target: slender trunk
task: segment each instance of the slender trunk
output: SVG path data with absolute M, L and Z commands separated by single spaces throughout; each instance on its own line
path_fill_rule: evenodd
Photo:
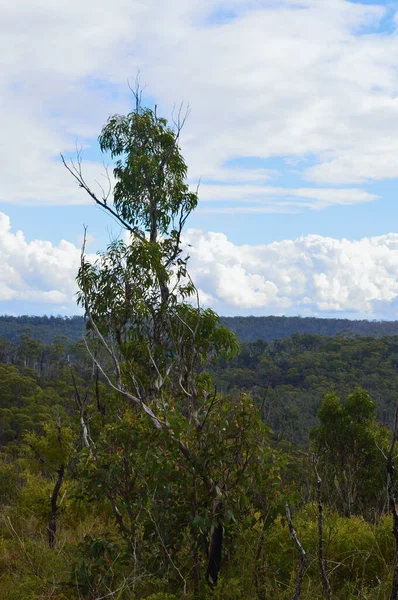
M 222 508 L 222 503 L 218 503 L 215 512 L 216 522 L 211 529 L 210 539 L 208 549 L 208 562 L 206 574 L 206 578 L 209 584 L 214 585 L 217 583 L 221 566 L 223 535 L 223 527 L 220 521 L 220 512 Z
M 200 599 L 200 582 L 199 559 L 199 544 L 197 538 L 194 543 L 193 552 L 193 587 L 194 593 L 193 595 L 195 599 Z
M 48 527 L 48 540 L 49 546 L 52 550 L 54 548 L 56 540 L 57 524 L 57 517 L 58 505 L 57 503 L 60 490 L 63 482 L 65 469 L 65 465 L 63 463 L 57 471 L 58 477 L 55 485 L 53 491 L 51 498 L 51 514 Z
M 157 242 L 158 231 L 157 220 L 157 203 L 155 199 L 154 198 L 150 198 L 150 207 L 151 205 L 150 212 L 150 242 L 154 244 L 158 243 Z
M 150 225 L 149 240 L 153 245 L 157 244 L 158 240 L 158 223 L 157 202 L 155 198 L 151 197 L 150 200 Z M 169 290 L 164 273 L 162 273 L 162 265 L 157 274 L 161 295 L 162 306 L 166 307 L 168 302 L 170 293 Z
M 259 564 L 260 558 L 263 550 L 265 538 L 264 530 L 265 522 L 264 520 L 264 526 L 259 538 L 257 546 L 255 555 L 254 568 L 254 582 L 257 594 L 257 596 L 263 600 L 265 600 L 266 596 L 264 581 L 265 579 L 264 574 L 263 577 L 262 587 L 260 586 L 259 569 Z
M 209 478 L 196 458 L 180 440 L 174 440 L 178 442 L 178 446 L 182 454 L 191 464 L 197 472 L 206 488 L 209 495 L 213 500 L 215 507 L 213 510 L 213 520 L 214 524 L 211 528 L 210 538 L 208 546 L 208 561 L 206 575 L 206 579 L 210 585 L 216 585 L 221 567 L 223 536 L 223 527 L 221 523 L 221 518 L 222 502 L 217 501 L 217 488 L 214 482 Z
M 105 406 L 101 403 L 99 387 L 99 370 L 97 366 L 95 368 L 95 391 L 97 407 L 98 410 L 101 415 L 102 424 L 104 424 L 105 410 Z
M 193 545 L 193 596 L 195 600 L 200 600 L 200 556 L 199 552 L 200 548 L 200 535 L 196 529 L 192 529 Z M 193 487 L 192 502 L 193 506 L 193 514 L 197 517 L 197 496 L 196 479 L 194 476 L 192 483 Z
M 320 569 L 322 581 L 325 597 L 327 600 L 331 600 L 331 590 L 329 580 L 328 580 L 323 552 L 323 508 L 321 496 L 321 489 L 322 481 L 319 475 L 317 468 L 317 463 L 315 455 L 312 456 L 314 472 L 316 477 L 317 491 L 318 515 L 318 561 Z

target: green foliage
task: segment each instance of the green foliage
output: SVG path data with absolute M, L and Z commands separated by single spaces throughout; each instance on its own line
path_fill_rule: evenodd
M 19 343 L 23 334 L 29 331 L 34 339 L 39 341 L 47 346 L 53 343 L 56 338 L 64 337 L 70 343 L 74 343 L 81 339 L 85 326 L 84 318 L 80 316 L 67 317 L 41 316 L 13 316 L 5 315 L 0 317 L 0 357 L 1 361 L 7 362 L 3 359 L 12 359 L 12 354 L 8 351 L 12 349 L 4 342 Z
M 62 427 L 58 426 L 53 423 L 47 423 L 44 427 L 44 435 L 41 436 L 34 432 L 27 433 L 24 437 L 24 440 L 33 453 L 33 456 L 37 457 L 47 470 L 57 470 L 60 464 L 67 464 L 73 453 L 73 447 L 74 435 L 71 427 Z
M 65 585 L 69 574 L 71 555 L 68 539 L 63 539 L 63 551 L 59 553 L 50 551 L 46 542 L 40 536 L 30 520 L 16 519 L 14 514 L 9 522 L 7 518 L 0 522 L 0 565 L 1 597 L 5 600 L 35 600 L 39 598 L 57 600 L 65 600 L 74 598 L 68 585 Z
M 97 597 L 122 586 L 121 597 L 137 599 L 180 597 L 184 583 L 169 558 L 188 581 L 186 597 L 191 600 L 195 592 L 190 577 L 194 563 L 194 549 L 197 542 L 199 568 L 202 578 L 206 567 L 206 539 L 213 524 L 213 508 L 198 474 L 203 467 L 218 484 L 223 499 L 224 559 L 219 582 L 213 590 L 201 584 L 199 598 L 257 600 L 263 596 L 283 600 L 291 600 L 295 586 L 298 557 L 281 510 L 285 492 L 295 504 L 305 503 L 311 478 L 310 464 L 300 452 L 288 458 L 271 448 L 268 430 L 261 422 L 260 414 L 247 395 L 227 398 L 214 393 L 209 373 L 202 371 L 198 376 L 198 389 L 209 394 L 199 413 L 201 421 L 211 409 L 201 432 L 189 425 L 172 398 L 168 398 L 169 419 L 175 435 L 188 445 L 197 458 L 196 477 L 188 470 L 176 447 L 164 433 L 152 430 L 149 421 L 100 382 L 100 399 L 111 411 L 102 416 L 97 406 L 95 389 L 88 394 L 87 414 L 90 419 L 90 433 L 96 445 L 95 459 L 88 449 L 80 451 L 79 467 L 73 466 L 62 493 L 58 550 L 54 552 L 48 549 L 45 535 L 51 491 L 54 484 L 53 469 L 64 455 L 57 448 L 57 429 L 50 415 L 40 430 L 26 436 L 47 460 L 44 470 L 31 448 L 29 459 L 18 456 L 25 442 L 21 438 L 4 447 L 0 469 L 0 498 L 5 519 L 0 525 L 0 574 L 5 600 L 43 598 L 75 600 L 80 597 L 90 598 L 97 588 Z M 332 510 L 325 510 L 325 549 L 328 571 L 334 596 L 346 600 L 358 599 L 361 588 L 364 600 L 389 597 L 394 551 L 390 515 L 375 521 L 371 517 L 378 505 L 377 493 L 373 498 L 368 493 L 369 511 L 355 517 L 345 517 Z M 321 421 L 325 424 L 324 437 L 333 443 L 333 427 L 348 436 L 354 431 L 359 441 L 347 440 L 340 446 L 350 452 L 370 443 L 369 433 L 385 441 L 389 436 L 374 424 L 374 404 L 362 391 L 343 403 L 330 395 L 325 403 Z M 309 556 L 301 600 L 314 600 L 324 598 L 317 563 L 317 536 L 316 507 L 309 503 L 293 515 L 295 528 Z M 56 399 L 68 414 L 73 387 L 61 368 L 50 388 L 65 392 Z M 64 429 L 68 444 L 63 450 L 79 448 L 78 414 Z M 29 376 L 38 400 L 36 411 L 47 402 L 43 389 L 48 389 L 49 381 L 36 384 L 34 370 Z M 121 535 L 108 498 L 112 492 L 128 529 Z M 87 381 L 76 379 L 82 393 L 91 378 L 87 370 Z M 12 402 L 9 390 L 25 389 L 8 385 L 5 378 L 5 392 Z M 19 539 L 7 526 L 9 516 Z M 9 371 L 14 381 L 20 371 L 14 368 Z M 130 540 L 135 544 L 136 560 L 130 549 Z M 323 487 L 328 485 L 328 475 L 323 473 Z M 280 469 L 287 489 L 282 490 Z M 95 539 L 100 550 L 95 559 Z M 21 397 L 29 397 L 28 385 Z M 77 579 L 84 590 L 75 588 Z M 337 494 L 334 482 L 330 493 Z M 241 470 L 248 460 L 249 468 Z
M 114 171 L 116 182 L 114 193 L 114 206 L 123 219 L 141 232 L 152 230 L 154 220 L 156 220 L 158 234 L 166 238 L 170 233 L 170 225 L 173 226 L 171 237 L 178 235 L 177 225 L 174 226 L 174 220 L 190 213 L 197 206 L 197 194 L 189 191 L 189 186 L 185 182 L 187 167 L 178 147 L 178 136 L 179 132 L 168 126 L 166 119 L 157 117 L 156 112 L 150 109 L 141 107 L 137 101 L 137 109 L 127 115 L 114 115 L 109 118 L 99 138 L 101 150 L 110 152 L 112 157 L 117 159 Z
M 228 363 L 221 361 L 213 370 L 214 381 L 221 392 L 239 395 L 243 391 L 250 393 L 262 410 L 262 416 L 277 436 L 303 444 L 307 444 L 309 431 L 317 425 L 317 412 L 325 395 L 332 392 L 345 397 L 360 387 L 365 390 L 376 404 L 376 419 L 388 426 L 392 426 L 398 389 L 397 353 L 398 338 L 394 337 L 377 339 L 356 337 L 340 337 L 332 338 L 310 335 L 295 335 L 289 338 L 266 343 L 261 341 L 242 345 L 240 354 Z
M 29 374 L 25 375 L 16 367 L 12 365 L 0 364 L 0 444 L 12 442 L 20 440 L 25 432 L 31 430 L 40 431 L 49 417 L 51 411 L 46 401 L 45 395 L 33 377 Z
M 121 534 L 128 546 L 134 548 L 135 570 L 145 570 L 147 576 L 167 578 L 169 588 L 178 590 L 181 584 L 179 573 L 188 578 L 193 565 L 188 549 L 200 541 L 198 556 L 201 573 L 206 567 L 205 545 L 202 540 L 209 537 L 213 522 L 213 504 L 201 476 L 202 472 L 215 481 L 223 500 L 222 519 L 224 534 L 224 553 L 233 559 L 235 552 L 235 540 L 241 522 L 252 521 L 254 513 L 259 515 L 272 513 L 279 505 L 280 482 L 279 471 L 280 457 L 269 448 L 267 430 L 262 423 L 257 410 L 246 396 L 237 403 L 220 397 L 214 407 L 206 406 L 207 420 L 201 431 L 190 428 L 177 411 L 171 412 L 170 425 L 175 433 L 190 449 L 195 458 L 195 471 L 181 461 L 179 449 L 163 431 L 156 432 L 142 415 L 127 411 L 120 421 L 107 425 L 96 443 L 95 462 L 88 451 L 83 454 L 79 468 L 80 494 L 91 502 L 109 498 L 120 513 Z
M 82 542 L 77 546 L 74 563 L 72 569 L 72 575 L 71 579 L 78 587 L 79 593 L 85 597 L 96 597 L 107 594 L 110 590 L 114 590 L 118 587 L 121 579 L 128 574 L 126 569 L 121 569 L 128 566 L 128 555 L 124 546 L 105 535 L 98 538 L 94 538 L 90 536 L 86 536 Z
M 325 499 L 348 515 L 355 514 L 369 515 L 378 508 L 382 508 L 385 502 L 385 461 L 389 440 L 389 435 L 386 429 L 375 424 L 375 414 L 376 406 L 365 391 L 358 389 L 354 393 L 349 395 L 343 405 L 336 394 L 327 394 L 318 413 L 320 426 L 311 433 L 315 450 L 320 458 L 320 469 L 323 474 Z
M 25 473 L 25 484 L 20 491 L 17 503 L 19 515 L 25 518 L 32 518 L 36 519 L 38 524 L 44 529 L 48 522 L 50 509 L 49 500 L 53 486 L 52 482 L 38 474 L 31 474 Z
M 192 305 L 189 300 L 196 292 L 187 270 L 188 256 L 184 256 L 181 244 L 181 233 L 187 218 L 197 203 L 197 194 L 190 191 L 185 179 L 187 168 L 178 146 L 180 129 L 178 124 L 173 128 L 153 110 L 141 107 L 138 97 L 135 110 L 125 116 L 115 115 L 110 117 L 99 138 L 101 149 L 109 152 L 116 159 L 113 213 L 129 233 L 125 240 L 115 240 L 94 264 L 84 260 L 78 275 L 80 291 L 78 298 L 89 319 L 88 328 L 94 339 L 101 338 L 102 345 L 107 344 L 120 364 L 119 383 L 136 396 L 143 396 L 150 405 L 163 394 L 163 402 L 196 394 L 196 377 L 201 368 L 212 357 L 236 353 L 237 345 L 235 336 L 221 325 L 219 317 L 211 310 Z
M 21 489 L 25 483 L 25 475 L 20 461 L 12 460 L 5 452 L 0 455 L 0 507 L 15 505 L 16 503 Z
M 364 598 L 388 597 L 376 594 L 381 592 L 380 583 L 389 581 L 391 576 L 391 567 L 394 551 L 391 542 L 391 519 L 386 517 L 372 525 L 359 517 L 343 517 L 334 512 L 326 511 L 324 521 L 324 539 L 326 567 L 333 595 L 344 600 L 350 600 L 359 597 L 361 588 Z M 298 560 L 297 552 L 290 537 L 286 520 L 281 516 L 270 526 L 265 539 L 263 560 L 267 561 L 270 571 L 269 591 L 271 596 L 277 598 L 291 598 L 295 587 L 295 578 Z M 303 584 L 302 600 L 324 598 L 317 559 L 318 527 L 316 506 L 308 505 L 294 515 L 294 525 L 299 539 L 307 553 L 307 564 Z M 388 548 L 384 544 L 387 538 L 389 541 Z

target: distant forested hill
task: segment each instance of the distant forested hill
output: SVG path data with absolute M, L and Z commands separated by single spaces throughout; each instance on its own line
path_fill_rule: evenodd
M 343 398 L 360 387 L 367 391 L 377 406 L 377 419 L 390 427 L 393 423 L 394 413 L 398 395 L 398 336 L 371 337 L 359 336 L 347 337 L 341 336 L 331 337 L 308 334 L 295 334 L 290 337 L 269 342 L 261 340 L 242 344 L 240 355 L 228 362 L 222 360 L 211 369 L 218 391 L 238 397 L 244 392 L 250 394 L 260 408 L 265 422 L 284 439 L 300 443 L 307 442 L 309 432 L 317 423 L 317 413 L 324 395 L 333 391 Z
M 28 331 L 34 339 L 39 340 L 46 344 L 50 344 L 58 337 L 65 337 L 69 343 L 73 343 L 82 338 L 85 326 L 85 321 L 83 317 L 79 316 L 74 316 L 70 318 L 65 317 L 41 316 L 22 316 L 18 317 L 10 316 L 0 316 L 0 338 L 4 338 L 12 342 L 16 342 L 20 340 L 22 335 Z
M 295 333 L 322 335 L 332 337 L 339 334 L 345 336 L 359 335 L 377 337 L 398 335 L 398 321 L 375 321 L 340 319 L 289 317 L 272 316 L 260 317 L 222 317 L 222 322 L 230 329 L 235 332 L 241 342 L 252 342 L 260 339 L 266 341 L 285 338 Z M 78 341 L 82 336 L 85 326 L 84 318 L 80 316 L 67 317 L 27 316 L 16 317 L 10 316 L 0 316 L 0 337 L 16 343 L 24 332 L 29 329 L 33 338 L 40 340 L 47 344 L 52 342 L 55 338 L 60 336 L 64 337 L 71 343 Z
M 267 341 L 289 337 L 295 333 L 321 335 L 332 337 L 336 335 L 356 335 L 377 337 L 398 335 L 398 321 L 373 321 L 306 317 L 308 318 L 296 317 L 273 316 L 261 317 L 247 316 L 249 317 L 223 317 L 222 321 L 227 327 L 236 333 L 240 341 L 252 342 L 260 339 Z

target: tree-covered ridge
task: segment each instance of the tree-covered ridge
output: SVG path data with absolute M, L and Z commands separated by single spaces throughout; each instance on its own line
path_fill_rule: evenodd
M 288 337 L 296 333 L 330 336 L 332 337 L 337 335 L 348 336 L 356 335 L 377 337 L 398 335 L 398 321 L 378 321 L 356 320 L 333 318 L 301 317 L 269 316 L 258 317 L 249 316 L 245 317 L 220 317 L 221 323 L 236 334 L 240 342 L 252 342 L 260 339 L 267 341 Z M 81 316 L 66 317 L 58 316 L 0 316 L 0 337 L 14 342 L 19 339 L 24 331 L 29 329 L 33 337 L 46 343 L 50 343 L 57 337 L 64 337 L 70 342 L 76 342 L 81 338 L 85 330 L 86 320 Z
M 267 341 L 288 337 L 296 333 L 329 336 L 341 335 L 346 336 L 356 335 L 378 337 L 387 335 L 391 336 L 398 335 L 398 321 L 375 321 L 334 318 L 302 317 L 270 316 L 258 317 L 249 316 L 245 317 L 222 317 L 223 324 L 234 332 L 241 342 L 252 342 L 260 339 Z
M 334 337 L 295 334 L 288 338 L 268 342 L 260 341 L 242 344 L 240 354 L 231 361 L 219 363 L 214 369 L 215 384 L 225 393 L 239 395 L 243 391 L 252 395 L 261 410 L 263 418 L 278 435 L 299 442 L 305 442 L 308 438 L 308 432 L 315 426 L 317 411 L 325 394 L 333 392 L 343 396 L 360 387 L 367 391 L 377 406 L 377 417 L 380 422 L 392 427 L 396 401 L 398 394 L 398 337 Z
M 26 315 L 17 317 L 5 315 L 0 317 L 0 338 L 4 338 L 12 342 L 20 340 L 23 334 L 28 330 L 34 339 L 39 340 L 47 344 L 52 343 L 56 337 L 64 337 L 70 342 L 76 342 L 83 337 L 85 329 L 85 319 L 80 316 L 67 317 L 57 316 L 30 316 Z

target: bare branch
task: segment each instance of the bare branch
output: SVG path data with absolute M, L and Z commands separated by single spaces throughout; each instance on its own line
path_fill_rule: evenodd
M 285 508 L 286 516 L 289 528 L 290 533 L 293 541 L 300 555 L 300 564 L 297 579 L 296 587 L 294 595 L 292 596 L 292 600 L 299 600 L 301 593 L 301 589 L 305 566 L 306 560 L 306 553 L 298 538 L 292 522 L 290 511 L 288 503 L 286 503 Z
M 127 80 L 127 84 L 134 97 L 136 104 L 136 109 L 135 109 L 138 113 L 138 111 L 141 106 L 142 98 L 142 94 L 145 90 L 148 84 L 143 85 L 142 87 L 140 80 L 140 71 L 138 70 L 135 78 L 135 82 L 134 87 L 130 84 L 129 80 Z
M 203 429 L 207 419 L 211 412 L 213 408 L 216 403 L 217 393 L 217 389 L 215 386 L 213 396 L 209 406 L 207 410 L 203 420 L 200 426 L 201 429 Z
M 189 104 L 186 105 L 185 111 L 183 114 L 184 108 L 184 104 L 185 103 L 181 102 L 178 109 L 176 118 L 175 115 L 175 106 L 173 107 L 172 116 L 172 120 L 175 127 L 176 137 L 176 141 L 177 141 L 184 126 L 191 112 Z
M 88 346 L 86 338 L 84 338 L 85 344 L 90 356 L 106 380 L 109 386 L 114 390 L 120 393 L 128 399 L 142 408 L 145 413 L 150 417 L 153 423 L 158 430 L 161 430 L 168 427 L 167 423 L 162 421 L 153 413 L 152 409 L 148 406 L 140 399 L 127 391 L 124 387 L 122 383 L 118 383 L 116 386 L 111 380 L 99 362 L 95 357 Z
M 90 448 L 92 444 L 92 441 L 89 435 L 88 428 L 85 418 L 84 414 L 85 410 L 85 404 L 87 400 L 88 393 L 86 392 L 84 400 L 81 400 L 80 394 L 78 390 L 74 374 L 71 367 L 71 375 L 75 393 L 75 398 L 78 405 L 79 411 L 80 422 L 82 430 L 83 446 Z
M 100 198 L 91 190 L 83 176 L 81 166 L 82 162 L 79 152 L 77 158 L 77 166 L 72 159 L 69 165 L 61 152 L 61 159 L 64 166 L 77 182 L 80 187 L 85 190 L 90 197 L 94 200 L 96 204 L 113 216 L 119 224 L 123 226 L 129 232 L 143 241 L 145 241 L 145 237 L 137 228 L 133 227 L 118 214 L 107 202 L 109 195 L 105 195 L 104 197 Z

